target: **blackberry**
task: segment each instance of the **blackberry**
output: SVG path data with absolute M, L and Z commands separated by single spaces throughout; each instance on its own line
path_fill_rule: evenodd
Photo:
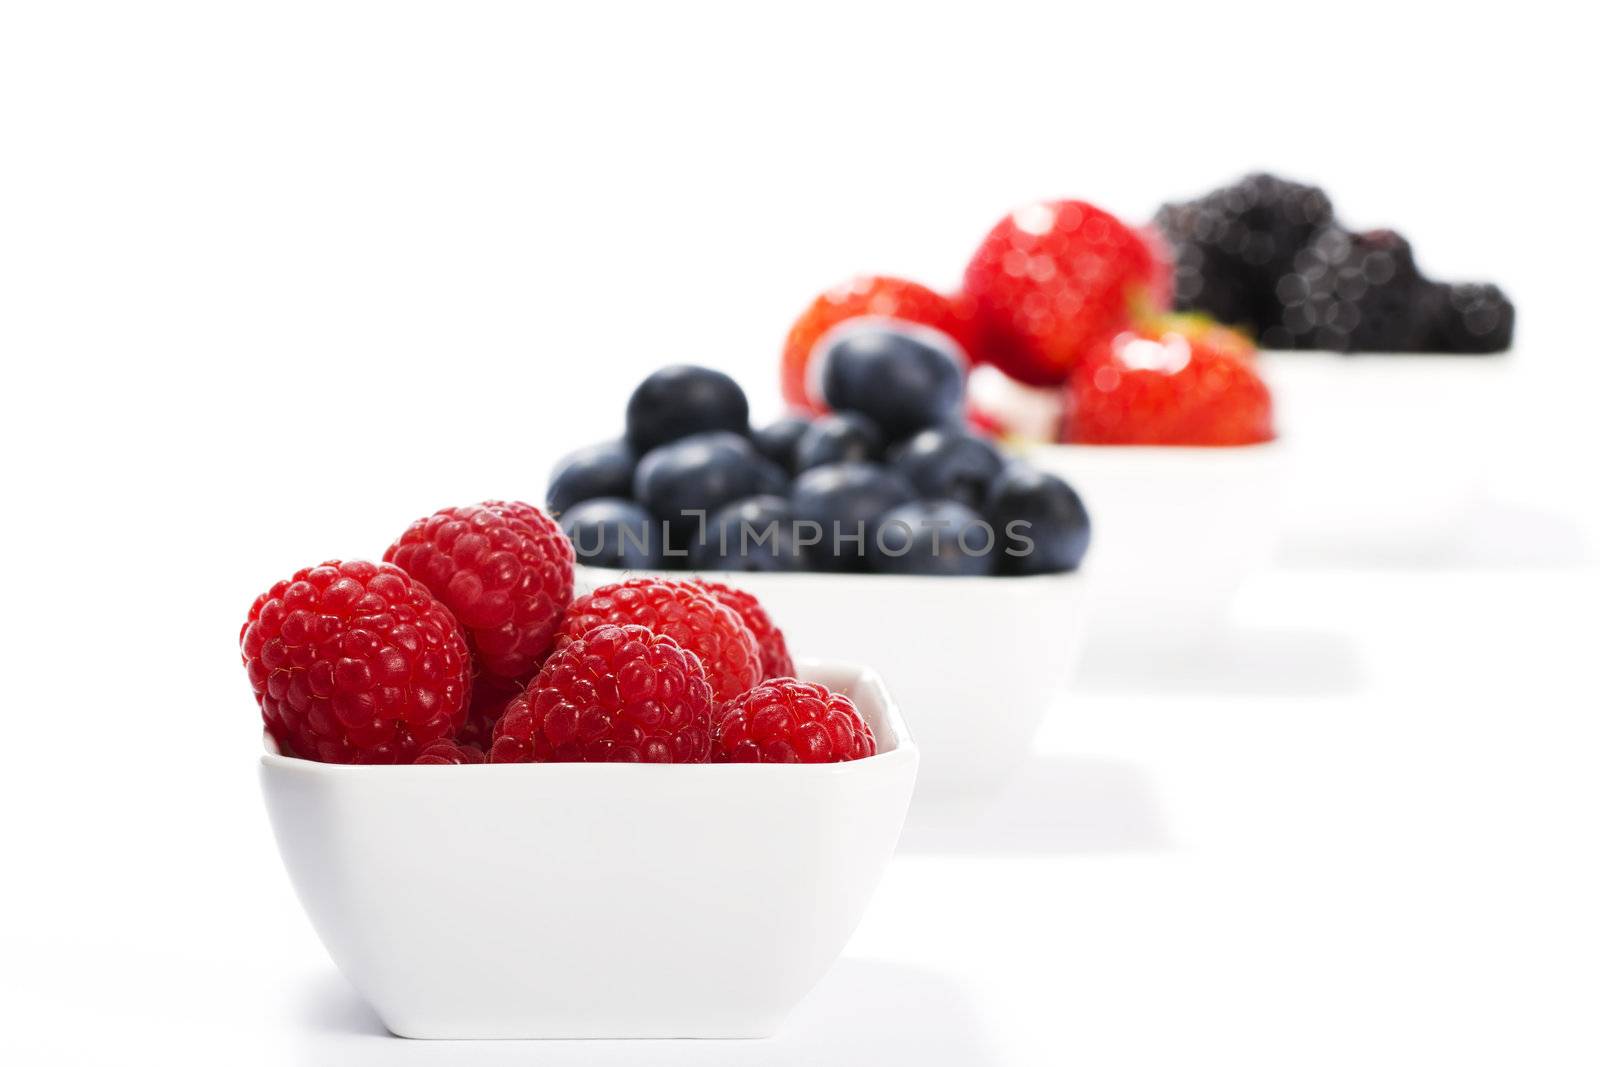
M 1330 199 L 1320 189 L 1257 172 L 1194 201 L 1163 206 L 1154 220 L 1173 250 L 1175 309 L 1203 312 L 1227 324 L 1251 328 L 1259 333 L 1277 321 L 1277 307 L 1272 288 L 1313 234 L 1332 223 L 1333 215 Z
M 1323 349 L 1346 352 L 1416 352 L 1431 349 L 1441 307 L 1439 288 L 1427 280 L 1417 268 L 1408 241 L 1390 229 L 1351 233 L 1332 225 L 1319 232 L 1295 258 L 1291 269 L 1279 278 L 1273 291 L 1282 308 L 1278 323 L 1263 332 L 1262 343 L 1274 347 Z
M 1431 349 L 1448 353 L 1481 354 L 1501 352 L 1510 347 L 1514 322 L 1514 307 L 1497 286 L 1490 284 L 1467 283 L 1440 286 L 1440 307 Z

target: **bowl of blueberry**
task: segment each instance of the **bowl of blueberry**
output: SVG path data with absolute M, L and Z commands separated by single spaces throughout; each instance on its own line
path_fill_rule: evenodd
M 843 653 L 874 665 L 895 692 L 924 755 L 918 801 L 993 792 L 1024 757 L 1041 716 L 1063 689 L 1078 649 L 1084 590 L 1080 568 L 1090 544 L 1089 518 L 1076 492 L 1064 481 L 1002 451 L 963 421 L 965 352 L 940 331 L 869 315 L 828 331 L 808 383 L 816 402 L 752 429 L 745 393 L 727 374 L 697 366 L 665 366 L 638 385 L 628 402 L 620 438 L 578 450 L 555 465 L 545 501 L 574 546 L 582 584 L 615 582 L 619 572 L 714 571 L 717 581 L 754 594 L 782 619 L 789 641 L 825 658 Z

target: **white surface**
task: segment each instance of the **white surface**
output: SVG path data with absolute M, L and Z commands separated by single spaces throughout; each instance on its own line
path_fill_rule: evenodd
M 270 754 L 261 757 L 261 781 L 279 848 L 301 901 L 332 958 L 391 1032 L 410 1038 L 769 1038 L 827 969 L 854 931 L 895 847 L 916 779 L 918 754 L 892 697 L 876 674 L 856 665 L 805 660 L 798 675 L 850 696 L 877 737 L 877 754 L 844 764 L 659 766 L 548 764 L 447 768 L 332 766 Z
M 1085 574 L 1068 574 L 1007 578 L 709 572 L 702 576 L 754 593 L 776 622 L 794 654 L 854 659 L 882 675 L 905 715 L 921 754 L 914 809 L 972 804 L 993 796 L 1024 761 L 1044 715 L 1063 699 L 1080 652 L 1088 586 Z M 637 573 L 580 567 L 578 586 L 587 589 Z
M 1596 81 L 1583 11 L 1536 3 L 1449 15 L 1425 5 L 935 5 L 678 6 L 283 4 L 68 3 L 0 6 L 0 407 L 7 590 L 0 625 L 10 743 L 0 782 L 8 876 L 0 883 L 0 1058 L 30 1064 L 807 1063 L 1044 1064 L 1588 1064 L 1600 1059 L 1595 672 L 1596 420 L 1592 250 L 1600 246 L 1589 114 Z M 494 495 L 536 496 L 555 455 L 617 428 L 628 389 L 665 358 L 701 359 L 737 372 L 765 413 L 777 410 L 774 355 L 789 321 L 815 292 L 862 268 L 952 283 L 982 233 L 1014 202 L 1074 194 L 1136 216 L 1259 164 L 1321 181 L 1353 223 L 1402 227 L 1433 272 L 1501 281 L 1519 304 L 1519 343 L 1474 501 L 1447 547 L 1401 564 L 1324 555 L 1264 574 L 1243 592 L 1239 629 L 1183 668 L 1100 674 L 1039 737 L 1039 759 L 1003 817 L 906 842 L 845 956 L 770 1044 L 433 1046 L 389 1039 L 333 971 L 282 875 L 250 767 L 259 736 L 234 644 L 250 598 L 293 568 L 333 555 L 377 554 L 417 514 Z

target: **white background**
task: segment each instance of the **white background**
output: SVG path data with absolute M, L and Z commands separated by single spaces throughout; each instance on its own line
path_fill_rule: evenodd
M 0 370 L 7 750 L 0 790 L 9 871 L 0 887 L 0 1046 L 9 1062 L 600 1063 L 1593 1063 L 1600 1054 L 1595 651 L 1595 195 L 1592 37 L 1555 6 L 1257 5 L 754 5 L 543 9 L 536 4 L 16 4 L 0 8 Z M 1024 782 L 982 821 L 911 834 L 849 951 L 776 1041 L 752 1045 L 425 1045 L 385 1038 L 321 953 L 281 873 L 255 791 L 255 713 L 236 659 L 237 628 L 253 595 L 294 568 L 328 557 L 374 556 L 415 515 L 496 495 L 538 499 L 554 455 L 615 431 L 631 383 L 666 360 L 703 361 L 737 373 L 764 414 L 777 410 L 776 353 L 787 324 L 816 291 L 857 271 L 891 271 L 950 286 L 984 229 L 1018 201 L 1078 195 L 1135 218 L 1258 166 L 1321 182 L 1350 223 L 1401 227 L 1436 274 L 1498 280 L 1519 304 L 1513 382 L 1476 428 L 1486 484 L 1460 549 L 1438 560 L 1275 567 L 1243 591 L 1233 655 L 1189 678 L 1084 685 L 1048 723 Z

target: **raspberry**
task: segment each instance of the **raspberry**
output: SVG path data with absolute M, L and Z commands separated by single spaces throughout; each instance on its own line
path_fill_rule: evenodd
M 719 713 L 712 743 L 712 762 L 821 763 L 855 760 L 876 754 L 874 735 L 849 698 L 820 685 L 786 678 L 765 682 L 728 703 Z
M 1152 311 L 1166 284 L 1161 278 L 1163 268 L 1147 241 L 1111 214 L 1080 200 L 1035 203 L 1019 209 L 992 228 L 966 269 L 965 290 L 977 314 L 978 355 L 1025 384 L 1052 385 L 1064 382 L 1089 346 L 1127 326 L 1136 315 Z
M 704 763 L 709 752 L 712 699 L 711 689 L 699 659 L 671 639 L 642 627 L 602 624 L 569 642 L 550 657 L 526 692 L 513 700 L 495 729 L 490 762 L 615 762 Z
M 524 677 L 536 670 L 573 595 L 573 547 L 556 524 L 536 508 L 520 502 L 489 501 L 479 505 L 444 509 L 413 523 L 385 553 L 385 561 L 394 563 L 427 586 L 455 615 L 464 630 L 479 670 L 508 678 Z
M 463 723 L 469 688 L 469 653 L 454 617 L 422 584 L 390 564 L 332 561 L 299 571 L 256 599 L 240 634 L 242 656 L 267 729 L 284 754 L 331 763 L 408 763 L 420 749 L 453 734 Z
M 733 588 L 721 583 L 698 579 L 694 581 L 720 603 L 736 612 L 755 638 L 759 649 L 763 680 L 795 676 L 795 666 L 783 635 L 755 596 L 745 591 Z
M 491 741 L 493 729 L 510 701 L 522 693 L 529 679 L 509 679 L 481 672 L 472 682 L 470 699 L 465 722 L 455 736 L 458 741 L 487 750 Z
M 734 610 L 723 605 L 703 589 L 687 581 L 651 578 L 635 578 L 601 587 L 573 602 L 554 642 L 558 652 L 600 624 L 640 625 L 677 642 L 682 648 L 697 655 L 703 666 L 718 704 L 748 690 L 761 680 L 762 664 L 756 638 Z
M 1085 444 L 1222 446 L 1258 443 L 1273 439 L 1271 396 L 1251 364 L 1252 347 L 1241 335 L 1194 316 L 1166 316 L 1148 326 L 1118 335 L 1091 351 L 1069 385 L 1068 441 Z
M 445 739 L 433 743 L 422 750 L 413 763 L 419 765 L 458 765 L 481 764 L 485 762 L 485 755 L 476 745 L 462 744 L 452 740 Z
M 793 406 L 812 413 L 826 410 L 819 397 L 812 396 L 809 387 L 809 369 L 818 341 L 829 331 L 849 319 L 868 316 L 895 319 L 940 330 L 969 351 L 970 311 L 920 284 L 893 277 L 862 276 L 820 294 L 792 326 L 784 344 L 781 368 L 781 382 L 784 399 Z

